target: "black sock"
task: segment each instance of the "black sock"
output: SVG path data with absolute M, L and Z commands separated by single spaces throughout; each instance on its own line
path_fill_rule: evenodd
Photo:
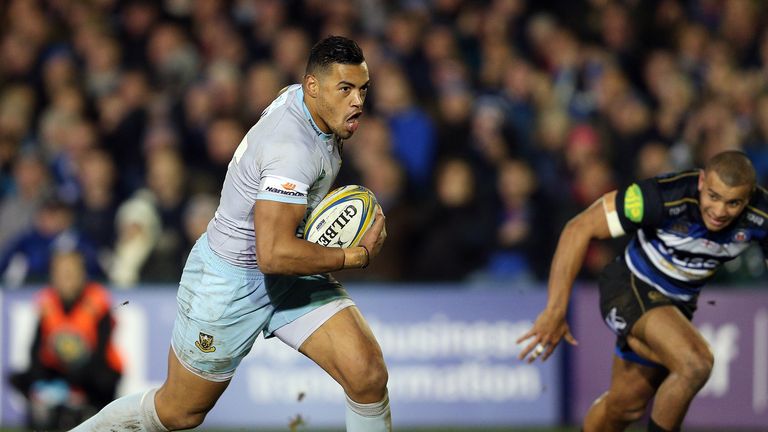
M 651 418 L 649 421 L 647 432 L 679 432 L 679 429 L 672 430 L 668 430 L 661 427 Z

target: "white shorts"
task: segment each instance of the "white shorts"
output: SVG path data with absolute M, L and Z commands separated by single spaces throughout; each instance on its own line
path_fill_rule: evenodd
M 225 381 L 230 379 L 243 358 L 247 355 L 260 331 L 266 337 L 276 336 L 296 350 L 318 328 L 337 312 L 354 304 L 341 285 L 329 275 L 316 275 L 304 277 L 266 276 L 256 269 L 239 268 L 221 259 L 208 246 L 207 238 L 204 234 L 194 246 L 186 263 L 177 295 L 177 314 L 173 330 L 172 347 L 178 359 L 188 370 L 205 379 L 213 381 Z

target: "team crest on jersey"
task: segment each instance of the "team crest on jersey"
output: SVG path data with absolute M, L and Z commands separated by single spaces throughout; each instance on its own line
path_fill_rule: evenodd
M 624 199 L 624 212 L 626 217 L 631 221 L 637 223 L 642 222 L 644 211 L 644 205 L 642 193 L 640 188 L 637 184 L 633 183 L 626 191 Z
M 746 242 L 750 240 L 750 236 L 748 231 L 744 230 L 738 230 L 734 233 L 733 240 L 735 242 L 742 243 Z
M 203 352 L 208 353 L 214 352 L 217 348 L 213 345 L 214 341 L 214 337 L 211 335 L 201 332 L 200 331 L 198 341 L 195 342 L 195 346 Z
M 624 318 L 618 315 L 618 311 L 616 307 L 613 307 L 605 317 L 605 321 L 608 326 L 617 334 L 621 334 L 627 326 L 627 324 Z

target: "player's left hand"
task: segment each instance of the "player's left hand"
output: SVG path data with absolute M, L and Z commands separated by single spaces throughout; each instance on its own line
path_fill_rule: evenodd
M 380 205 L 377 205 L 376 212 L 373 224 L 366 232 L 360 242 L 360 244 L 366 247 L 370 254 L 369 258 L 371 259 L 378 255 L 383 245 L 387 235 L 385 224 L 386 218 Z
M 521 361 L 527 359 L 527 363 L 531 363 L 541 356 L 542 363 L 548 359 L 563 338 L 572 345 L 578 345 L 578 343 L 571 333 L 567 322 L 564 315 L 545 309 L 537 318 L 532 328 L 518 339 L 515 343 L 520 344 L 529 339 L 528 344 L 521 351 L 518 357 Z

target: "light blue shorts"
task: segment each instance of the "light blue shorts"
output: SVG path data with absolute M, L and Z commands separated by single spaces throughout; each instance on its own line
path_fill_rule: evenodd
M 172 346 L 177 357 L 188 370 L 204 378 L 214 381 L 224 381 L 230 379 L 242 359 L 247 355 L 260 331 L 267 337 L 272 337 L 275 331 L 314 310 L 339 299 L 348 299 L 348 295 L 341 285 L 328 274 L 302 277 L 263 275 L 259 270 L 237 267 L 223 260 L 211 251 L 205 233 L 195 244 L 189 256 L 182 275 L 177 296 L 177 314 L 173 329 Z

